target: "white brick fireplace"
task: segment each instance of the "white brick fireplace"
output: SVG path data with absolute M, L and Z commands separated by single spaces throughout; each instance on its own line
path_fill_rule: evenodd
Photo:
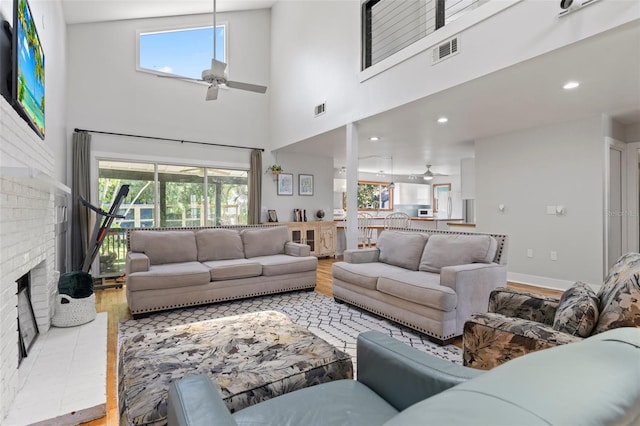
M 16 279 L 31 271 L 31 299 L 40 333 L 48 332 L 54 309 L 54 299 L 57 283 L 54 275 L 55 261 L 55 237 L 54 226 L 56 222 L 54 203 L 55 194 L 60 185 L 55 185 L 50 177 L 54 175 L 54 154 L 46 141 L 41 140 L 17 114 L 4 98 L 0 98 L 0 420 L 6 415 L 18 390 L 19 377 L 18 366 L 17 288 Z

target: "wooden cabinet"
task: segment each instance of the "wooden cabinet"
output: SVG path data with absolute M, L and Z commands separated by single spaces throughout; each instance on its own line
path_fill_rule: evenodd
M 331 256 L 335 258 L 336 251 L 337 237 L 337 233 L 336 226 L 335 222 L 317 222 L 319 230 L 318 235 L 319 236 L 317 249 L 315 254 L 319 257 Z
M 330 222 L 318 221 L 316 222 L 289 222 L 285 223 L 289 228 L 290 236 L 292 241 L 298 243 L 310 245 L 311 255 L 321 257 L 335 256 L 337 236 L 336 235 L 336 226 L 335 222 Z

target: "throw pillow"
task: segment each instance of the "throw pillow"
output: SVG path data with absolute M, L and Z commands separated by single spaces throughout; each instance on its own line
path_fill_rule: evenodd
M 576 282 L 572 287 L 565 291 L 561 297 L 554 319 L 553 325 L 553 329 L 576 336 L 585 337 L 590 336 L 598 320 L 599 315 L 598 308 L 598 299 L 594 292 L 584 282 Z
M 380 250 L 379 258 L 380 262 L 389 264 L 415 271 L 417 271 L 426 242 L 428 238 L 428 234 L 422 233 L 415 233 L 384 230 L 381 234 L 376 243 L 376 247 Z
M 498 245 L 496 239 L 488 235 L 470 235 L 434 234 L 429 237 L 425 246 L 419 265 L 419 270 L 422 271 L 440 273 L 442 267 L 470 264 L 473 263 L 491 263 L 495 256 Z
M 598 293 L 600 304 L 600 317 L 593 333 L 594 334 L 621 327 L 640 327 L 640 253 L 628 253 L 620 258 L 612 267 L 604 284 Z

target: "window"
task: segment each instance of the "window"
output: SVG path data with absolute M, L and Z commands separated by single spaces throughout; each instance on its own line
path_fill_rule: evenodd
M 212 26 L 207 27 L 151 32 L 138 32 L 138 70 L 142 71 L 173 74 L 196 79 L 200 79 L 203 70 L 210 68 L 211 60 L 213 56 L 213 37 Z M 216 25 L 216 59 L 226 63 L 226 25 Z
M 100 160 L 99 165 L 98 195 L 100 208 L 109 212 L 115 196 L 122 185 L 126 184 L 130 186 L 129 194 L 122 203 L 118 212 L 126 218 L 115 220 L 100 250 L 99 263 L 99 276 L 119 276 L 124 272 L 126 249 L 126 229 L 142 227 L 186 227 L 248 224 L 248 174 L 247 170 L 216 169 L 197 166 L 134 162 L 106 161 Z
M 357 202 L 359 211 L 366 210 L 384 210 L 393 211 L 393 190 L 390 186 L 391 182 L 358 181 Z

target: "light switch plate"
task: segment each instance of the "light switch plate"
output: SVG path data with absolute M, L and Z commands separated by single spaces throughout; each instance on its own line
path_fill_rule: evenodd
M 557 256 L 557 252 L 555 251 L 551 251 L 550 254 L 550 260 L 555 261 L 557 261 L 558 257 Z
M 556 206 L 547 206 L 546 209 L 546 213 L 550 215 L 555 215 L 556 213 Z

